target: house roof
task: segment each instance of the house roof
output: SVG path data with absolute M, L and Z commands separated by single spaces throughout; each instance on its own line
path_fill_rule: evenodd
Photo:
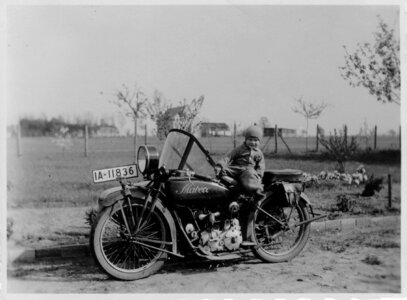
M 107 125 L 102 125 L 98 126 L 98 130 L 109 130 L 118 131 L 117 127 L 114 125 L 109 125 L 105 124 Z
M 275 127 L 264 127 L 263 129 L 267 130 L 271 130 L 274 131 L 275 129 Z M 278 130 L 294 130 L 295 132 L 295 129 L 286 128 L 278 127 Z
M 201 125 L 202 127 L 206 127 L 212 129 L 229 130 L 229 126 L 225 123 L 216 123 L 206 122 L 202 122 Z
M 180 106 L 176 107 L 173 107 L 166 110 L 165 114 L 166 114 L 171 117 L 174 117 L 175 115 L 183 113 L 183 112 L 185 108 L 185 106 Z

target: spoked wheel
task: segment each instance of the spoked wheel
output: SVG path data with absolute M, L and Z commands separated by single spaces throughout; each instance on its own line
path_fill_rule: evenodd
M 139 220 L 142 213 L 143 205 L 134 198 L 131 202 L 127 200 L 121 200 L 111 207 L 104 208 L 95 223 L 93 224 L 90 237 L 90 243 L 94 255 L 101 268 L 113 277 L 124 280 L 134 280 L 146 277 L 158 271 L 164 263 L 167 257 L 167 253 L 159 250 L 165 248 L 166 244 L 166 230 L 165 221 L 160 213 L 156 210 L 153 211 L 148 219 Z
M 256 209 L 249 225 L 248 229 L 252 240 L 259 245 L 252 249 L 255 255 L 264 261 L 269 262 L 281 262 L 288 261 L 297 256 L 306 245 L 310 232 L 310 224 L 308 223 L 296 226 L 296 224 L 309 219 L 309 215 L 305 205 L 301 202 L 295 206 L 283 207 L 273 205 L 273 198 L 267 198 L 260 205 L 260 209 Z

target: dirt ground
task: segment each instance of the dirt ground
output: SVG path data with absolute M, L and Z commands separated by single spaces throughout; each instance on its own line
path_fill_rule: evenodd
M 10 293 L 165 293 L 293 293 L 401 293 L 400 236 L 400 223 L 394 224 L 375 223 L 371 226 L 344 231 L 312 231 L 309 243 L 301 254 L 290 262 L 275 264 L 266 264 L 252 257 L 245 260 L 216 264 L 205 262 L 168 262 L 160 272 L 147 278 L 131 282 L 118 281 L 110 278 L 98 269 L 90 257 L 86 257 L 79 260 L 45 261 L 32 264 L 8 265 L 7 293 Z

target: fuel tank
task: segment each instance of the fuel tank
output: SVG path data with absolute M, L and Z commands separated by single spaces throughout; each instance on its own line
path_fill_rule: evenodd
M 166 184 L 166 194 L 177 204 L 188 206 L 201 207 L 225 203 L 230 199 L 230 191 L 226 188 L 218 183 L 200 180 L 177 178 L 170 178 Z

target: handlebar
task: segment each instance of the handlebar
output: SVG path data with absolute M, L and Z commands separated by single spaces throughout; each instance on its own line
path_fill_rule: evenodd
M 178 177 L 180 176 L 183 177 L 188 177 L 192 178 L 192 177 L 203 180 L 208 181 L 213 181 L 214 179 L 214 178 L 209 176 L 198 174 L 193 171 L 185 170 L 172 170 L 170 171 L 170 175 Z

